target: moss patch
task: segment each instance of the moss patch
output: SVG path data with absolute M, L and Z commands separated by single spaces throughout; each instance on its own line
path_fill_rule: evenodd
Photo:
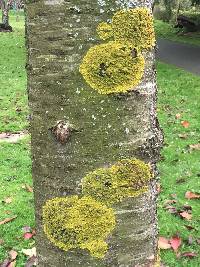
M 104 241 L 115 227 L 115 217 L 113 209 L 107 207 L 103 204 L 98 202 L 89 196 L 78 198 L 78 196 L 70 196 L 72 197 L 60 198 L 55 198 L 47 201 L 43 209 L 43 214 L 44 230 L 47 236 L 54 245 L 66 251 L 70 249 L 77 248 L 85 249 L 89 250 L 92 256 L 99 258 L 104 257 L 108 247 L 106 242 Z
M 152 177 L 149 165 L 145 164 L 144 162 L 137 159 L 125 159 L 118 162 L 109 168 L 101 168 L 94 171 L 88 174 L 84 177 L 82 182 L 83 194 L 92 196 L 92 197 L 101 202 L 104 202 L 107 206 L 123 200 L 124 198 L 131 197 L 135 197 L 147 191 L 148 189 L 147 185 Z
M 94 89 L 103 94 L 115 93 L 126 92 L 131 89 L 138 85 L 143 75 L 145 62 L 143 56 L 139 53 L 136 50 L 132 45 L 128 44 L 123 44 L 112 41 L 105 44 L 98 45 L 90 48 L 88 52 L 84 58 L 82 63 L 80 67 L 80 71 L 83 76 L 88 84 Z

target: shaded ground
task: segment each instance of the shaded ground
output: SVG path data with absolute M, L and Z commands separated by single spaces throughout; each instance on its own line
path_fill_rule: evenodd
M 157 56 L 159 60 L 169 64 L 172 64 L 185 70 L 195 74 L 200 75 L 200 47 L 192 45 L 178 43 L 176 42 L 162 39 L 158 39 L 158 51 Z

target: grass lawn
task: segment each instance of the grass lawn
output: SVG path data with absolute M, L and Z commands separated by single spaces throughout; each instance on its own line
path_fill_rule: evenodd
M 182 244 L 180 252 L 198 252 L 198 246 L 195 238 L 200 238 L 199 225 L 200 220 L 198 213 L 198 200 L 186 200 L 184 196 L 186 191 L 200 191 L 199 182 L 200 171 L 199 168 L 199 151 L 189 151 L 188 145 L 200 143 L 200 107 L 199 103 L 200 77 L 198 77 L 165 64 L 157 63 L 159 92 L 158 99 L 158 112 L 161 125 L 165 133 L 165 144 L 162 154 L 162 160 L 159 164 L 161 179 L 161 191 L 158 204 L 159 209 L 158 212 L 159 219 L 160 235 L 169 238 L 178 233 L 182 239 Z M 34 245 L 34 238 L 24 240 L 22 227 L 27 226 L 34 227 L 33 202 L 33 194 L 25 189 L 25 184 L 31 185 L 30 139 L 27 138 L 15 144 L 0 143 L 0 186 L 2 189 L 0 193 L 0 221 L 17 216 L 14 220 L 6 224 L 0 225 L 0 263 L 7 257 L 9 251 L 13 249 L 18 252 L 17 263 L 16 267 L 23 267 L 27 257 L 22 253 L 22 249 L 32 248 Z M 0 50 L 3 55 L 0 59 L 1 75 L 0 74 L 1 94 L 1 121 L 0 132 L 7 131 L 11 131 L 16 132 L 28 127 L 27 118 L 28 113 L 26 89 L 26 77 L 24 68 L 25 62 L 24 35 L 23 19 L 22 15 L 18 23 L 13 16 L 10 23 L 14 26 L 14 33 L 0 33 Z M 200 266 L 200 260 L 197 256 L 193 259 L 180 257 L 176 258 L 175 254 L 171 250 L 161 251 L 162 261 L 169 267 L 181 266 L 196 267 Z M 177 216 L 171 214 L 163 207 L 166 200 L 174 199 L 178 201 L 173 205 L 178 208 L 186 204 L 192 206 L 192 218 L 190 221 L 184 220 Z M 180 122 L 189 121 L 189 128 L 184 128 Z M 193 239 L 192 244 L 188 245 L 188 239 L 190 235 Z M 188 230 L 184 225 L 190 225 L 192 230 Z M 180 133 L 184 138 L 180 138 Z
M 161 38 L 179 42 L 184 43 L 195 45 L 200 45 L 200 32 L 196 33 L 192 33 L 187 35 L 177 35 L 177 32 L 178 30 L 174 28 L 174 26 L 168 23 L 164 22 L 160 20 L 155 20 L 155 27 L 158 39 L 159 38 Z

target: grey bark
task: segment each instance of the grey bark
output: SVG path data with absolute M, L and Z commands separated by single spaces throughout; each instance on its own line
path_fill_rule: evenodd
M 2 24 L 6 27 L 4 28 L 8 28 L 9 26 L 9 13 L 11 2 L 12 1 L 7 1 L 3 0 L 1 1 L 2 17 Z
M 125 7 L 144 6 L 151 8 L 153 1 L 148 0 L 140 1 L 119 0 L 113 1 L 82 0 L 76 1 L 49 0 L 47 1 L 28 1 L 26 6 L 27 18 L 26 24 L 28 55 L 28 63 L 27 67 L 28 75 L 29 102 L 32 113 L 31 131 L 32 139 L 32 153 L 35 202 L 35 212 L 37 228 L 37 253 L 40 267 L 46 266 L 51 267 L 87 267 L 120 267 L 149 266 L 150 260 L 157 255 L 156 188 L 156 181 L 152 182 L 147 193 L 135 199 L 128 199 L 117 206 L 117 227 L 109 239 L 109 251 L 103 260 L 92 258 L 87 251 L 77 250 L 66 252 L 59 250 L 48 241 L 42 229 L 42 207 L 47 200 L 57 196 L 64 196 L 80 193 L 79 183 L 86 173 L 106 165 L 111 165 L 120 159 L 136 157 L 151 163 L 157 173 L 155 165 L 158 160 L 162 137 L 156 117 L 156 92 L 155 61 L 154 50 L 146 53 L 146 66 L 144 78 L 136 90 L 123 95 L 100 95 L 85 84 L 78 70 L 82 59 L 90 47 L 98 42 L 96 31 L 97 24 L 112 17 L 114 11 Z M 54 138 L 50 130 L 58 120 L 63 120 L 75 126 L 77 130 L 73 133 L 67 143 L 63 145 Z

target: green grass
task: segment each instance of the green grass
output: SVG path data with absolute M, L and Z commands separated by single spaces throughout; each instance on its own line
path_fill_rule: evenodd
M 26 116 L 28 115 L 27 100 L 26 92 L 24 88 L 26 87 L 26 72 L 24 67 L 25 61 L 24 34 L 24 16 L 20 15 L 19 18 L 19 22 L 16 22 L 15 16 L 10 16 L 10 24 L 14 26 L 14 33 L 0 33 L 0 49 L 1 53 L 0 62 L 1 87 L 0 94 L 0 132 L 6 131 L 10 131 L 14 132 L 22 130 L 27 127 L 27 121 Z
M 193 144 L 200 142 L 200 130 L 199 119 L 200 115 L 199 101 L 200 77 L 198 77 L 165 64 L 157 63 L 159 92 L 158 97 L 158 112 L 161 125 L 165 133 L 165 144 L 162 154 L 162 160 L 159 164 L 159 168 L 161 176 L 162 191 L 159 197 L 158 209 L 160 235 L 170 237 L 178 232 L 183 240 L 181 252 L 188 251 L 198 251 L 198 247 L 196 243 L 192 245 L 187 245 L 186 241 L 190 234 L 193 238 L 200 237 L 198 229 L 199 220 L 198 215 L 198 200 L 187 201 L 184 197 L 185 192 L 189 190 L 194 191 L 199 190 L 199 177 L 196 176 L 200 173 L 198 162 L 199 154 L 197 151 L 189 152 L 187 146 Z M 26 258 L 21 251 L 22 248 L 31 248 L 35 245 L 33 239 L 25 241 L 22 236 L 22 227 L 28 225 L 34 228 L 33 201 L 32 193 L 26 191 L 21 187 L 25 184 L 31 185 L 31 167 L 29 138 L 15 144 L 0 143 L 0 185 L 2 189 L 0 195 L 0 202 L 11 195 L 13 200 L 11 204 L 2 204 L 0 207 L 0 220 L 17 214 L 17 218 L 11 222 L 0 226 L 0 237 L 4 242 L 0 247 L 0 262 L 4 260 L 7 256 L 8 251 L 14 249 L 18 252 L 17 267 L 23 267 Z M 13 16 L 11 22 L 14 27 L 15 33 L 0 33 L 0 49 L 7 58 L 2 63 L 4 68 L 3 73 L 0 77 L 0 82 L 4 89 L 1 98 L 3 98 L 2 107 L 4 108 L 1 116 L 7 119 L 2 121 L 0 131 L 18 131 L 27 127 L 27 122 L 26 117 L 28 113 L 26 89 L 26 77 L 24 69 L 25 62 L 24 45 L 24 35 L 23 20 L 16 23 Z M 163 208 L 164 201 L 171 198 L 171 194 L 176 194 L 180 205 L 187 203 L 192 206 L 192 210 L 193 218 L 191 222 L 183 220 L 176 216 L 172 215 Z M 176 258 L 173 252 L 170 250 L 161 252 L 162 260 L 168 267 L 182 266 L 195 267 L 200 266 L 200 258 L 190 259 Z M 190 127 L 186 129 L 181 125 L 181 120 L 188 120 L 190 123 Z M 184 140 L 179 138 L 177 134 L 183 134 L 188 133 L 188 138 Z M 196 230 L 189 231 L 185 228 L 185 224 L 194 226 Z M 175 181 L 180 178 L 184 178 L 186 181 L 178 185 Z M 22 111 L 19 115 L 15 111 L 19 104 Z M 181 113 L 181 118 L 177 120 L 174 115 Z
M 200 220 L 199 213 L 199 200 L 189 200 L 185 199 L 185 195 L 186 191 L 200 191 L 200 183 L 198 175 L 200 174 L 199 161 L 200 151 L 189 152 L 188 145 L 192 144 L 196 144 L 200 142 L 200 106 L 199 102 L 200 78 L 171 66 L 159 63 L 158 66 L 158 74 L 159 96 L 158 111 L 160 122 L 165 134 L 165 145 L 162 152 L 163 159 L 158 166 L 160 171 L 161 179 L 162 191 L 160 195 L 158 204 L 159 208 L 158 212 L 159 218 L 160 236 L 170 237 L 179 233 L 183 241 L 183 246 L 180 252 L 190 251 L 194 251 L 198 252 L 198 246 L 195 241 L 193 246 L 186 245 L 189 235 L 192 235 L 194 239 L 200 237 L 199 224 Z M 171 194 L 176 194 L 178 202 L 177 206 L 187 204 L 191 205 L 193 218 L 191 222 L 181 219 L 177 216 L 172 215 L 167 211 L 163 207 L 165 200 L 172 199 Z M 184 259 L 177 259 L 171 251 L 166 251 L 162 253 L 162 260 L 170 266 L 188 266 L 195 267 L 200 266 L 200 258 L 192 260 Z M 184 128 L 181 124 L 181 121 L 190 121 L 190 128 Z M 192 225 L 198 231 L 188 231 L 185 225 Z M 187 134 L 188 138 L 184 140 L 179 137 L 178 134 Z M 175 181 L 182 178 L 186 181 L 180 184 Z M 180 119 L 175 118 L 176 114 L 182 114 Z
M 158 38 L 162 38 L 178 42 L 190 44 L 199 46 L 200 44 L 200 33 L 193 33 L 189 35 L 177 35 L 177 32 L 178 30 L 174 28 L 174 26 L 168 23 L 164 22 L 160 20 L 155 20 L 155 27 L 156 33 Z

